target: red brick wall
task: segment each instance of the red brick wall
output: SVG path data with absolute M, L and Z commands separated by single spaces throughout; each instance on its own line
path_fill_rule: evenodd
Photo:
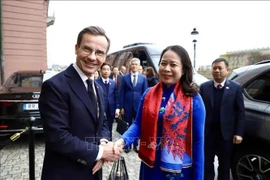
M 48 8 L 46 0 L 2 0 L 2 20 L 3 34 L 4 56 L 4 63 L 5 79 L 7 79 L 10 74 L 18 70 L 47 69 L 47 60 L 46 39 L 47 17 L 47 8 Z

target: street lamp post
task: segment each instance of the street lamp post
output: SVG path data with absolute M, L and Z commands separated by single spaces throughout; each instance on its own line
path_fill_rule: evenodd
M 196 66 L 196 45 L 197 41 L 195 38 L 192 42 L 194 43 L 194 64 L 193 65 L 195 70 Z M 192 30 L 191 35 L 197 35 L 200 33 L 195 29 L 197 28 L 193 28 L 193 32 Z

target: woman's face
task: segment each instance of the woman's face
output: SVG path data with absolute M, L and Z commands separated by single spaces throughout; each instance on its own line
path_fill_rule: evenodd
M 183 66 L 181 60 L 181 59 L 174 51 L 170 50 L 169 50 L 165 52 L 162 57 L 161 60 L 159 67 L 159 72 L 160 80 L 168 87 L 170 87 L 172 85 L 177 83 L 180 79 L 183 74 Z

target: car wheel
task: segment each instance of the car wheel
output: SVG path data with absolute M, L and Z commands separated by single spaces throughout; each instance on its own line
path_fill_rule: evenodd
M 264 152 L 255 151 L 251 153 L 247 152 L 237 152 L 234 159 L 232 169 L 232 173 L 234 180 L 270 180 L 270 154 L 262 153 Z

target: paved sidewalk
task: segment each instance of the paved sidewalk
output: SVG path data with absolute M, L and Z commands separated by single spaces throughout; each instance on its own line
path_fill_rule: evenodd
M 22 137 L 12 144 L 7 146 L 0 151 L 0 180 L 29 180 L 29 168 L 28 161 L 29 163 L 28 154 L 28 144 L 27 135 Z M 132 151 L 127 154 L 123 152 L 123 157 L 124 155 L 126 161 L 128 173 L 131 180 L 139 180 L 139 173 L 140 161 L 138 157 L 138 154 Z M 35 154 L 35 172 L 36 180 L 39 180 L 41 176 L 41 172 L 44 155 L 44 138 L 40 135 L 36 135 Z M 107 179 L 112 166 L 113 165 L 105 164 L 103 168 L 103 180 Z M 115 131 L 116 123 L 114 123 L 113 139 L 119 139 L 119 134 Z
M 0 151 L 0 180 L 29 180 L 28 149 L 28 143 L 27 136 L 24 136 L 12 144 L 7 146 Z M 138 154 L 132 151 L 127 154 L 123 152 L 122 156 L 126 158 L 125 159 L 130 180 L 139 180 L 139 175 L 140 159 L 138 158 Z M 44 138 L 40 135 L 36 135 L 35 154 L 35 172 L 36 180 L 39 180 L 41 176 L 41 172 L 44 155 Z M 105 164 L 103 168 L 103 180 L 107 179 L 111 169 L 112 165 Z M 114 123 L 113 130 L 113 139 L 115 140 L 119 138 L 119 134 L 115 131 L 116 123 Z M 217 158 L 214 165 L 217 166 Z

